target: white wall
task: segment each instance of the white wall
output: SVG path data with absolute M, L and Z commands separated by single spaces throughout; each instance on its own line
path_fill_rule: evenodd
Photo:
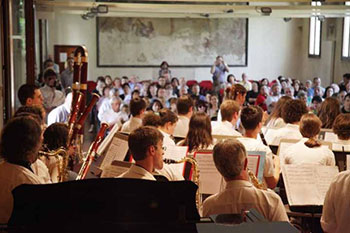
M 286 24 L 282 19 L 266 17 L 249 19 L 248 32 L 248 67 L 232 67 L 229 71 L 239 77 L 243 71 L 252 79 L 259 79 L 266 77 L 273 79 L 282 74 L 282 75 L 299 78 L 301 76 L 300 63 L 300 57 L 302 53 L 302 38 L 303 30 L 301 30 L 304 19 L 294 19 Z M 89 53 L 89 79 L 94 79 L 100 75 L 112 74 L 112 76 L 133 75 L 137 75 L 142 79 L 157 78 L 158 68 L 98 68 L 96 64 L 96 20 L 84 20 L 78 15 L 61 14 L 56 12 L 54 18 L 49 20 L 49 50 L 52 55 L 54 45 L 77 45 L 82 44 L 86 45 Z M 183 76 L 189 79 L 193 79 L 202 80 L 211 79 L 210 68 L 171 68 L 173 76 L 181 77 Z

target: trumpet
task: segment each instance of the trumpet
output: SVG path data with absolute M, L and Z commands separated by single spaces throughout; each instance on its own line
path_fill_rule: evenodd
M 198 211 L 200 208 L 200 202 L 199 183 L 199 179 L 200 173 L 196 159 L 192 157 L 185 157 L 180 160 L 166 159 L 162 160 L 167 164 L 176 164 L 180 163 L 189 162 L 193 167 L 193 174 L 192 179 L 193 181 L 198 187 L 196 194 L 196 204 Z
M 66 149 L 62 147 L 58 148 L 58 149 L 46 152 L 44 151 L 39 151 L 39 156 L 54 157 L 57 159 L 58 175 L 57 179 L 59 183 L 60 182 L 63 182 L 68 180 L 68 173 L 67 169 L 69 157 Z

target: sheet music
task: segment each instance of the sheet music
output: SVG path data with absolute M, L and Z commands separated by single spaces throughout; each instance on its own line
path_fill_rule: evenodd
M 324 141 L 331 142 L 336 142 L 338 139 L 337 135 L 332 132 L 325 132 L 325 136 Z
M 339 173 L 337 166 L 324 166 L 309 164 L 304 164 L 300 165 L 286 165 L 282 166 L 282 172 L 288 200 L 289 205 L 293 206 L 314 205 L 323 205 L 324 199 L 331 182 L 335 176 Z
M 101 178 L 113 178 L 117 177 L 128 170 L 130 168 L 128 167 L 119 166 L 113 165 L 107 165 L 103 170 L 101 176 Z
M 350 152 L 350 145 L 343 144 L 335 142 L 336 143 L 332 143 L 332 150 L 334 151 L 338 151 L 342 152 L 344 147 L 344 152 Z
M 222 176 L 216 168 L 213 159 L 212 153 L 202 153 L 198 152 L 194 155 L 197 161 L 200 172 L 199 185 L 199 189 L 200 193 L 211 194 L 215 194 L 219 192 L 221 187 L 222 180 Z
M 261 152 L 247 151 L 248 166 L 247 164 L 247 166 L 250 171 L 252 171 L 259 180 L 261 182 L 263 179 L 263 174 L 265 162 L 265 158 L 266 154 L 265 152 Z
M 100 167 L 102 170 L 106 167 L 105 166 L 112 164 L 113 161 L 115 160 L 119 161 L 123 161 L 125 157 L 128 150 L 128 142 L 118 137 L 113 137 L 112 141 L 107 151 L 103 161 Z
M 165 152 L 164 153 L 163 158 L 170 159 L 172 159 L 178 161 L 182 159 L 187 156 L 188 147 L 186 146 L 177 146 L 167 145 L 166 148 L 167 148 Z M 185 163 L 181 163 L 177 164 L 173 164 L 171 165 L 178 173 L 183 174 Z

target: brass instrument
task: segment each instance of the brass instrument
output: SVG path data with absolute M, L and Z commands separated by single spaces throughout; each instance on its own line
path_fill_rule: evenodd
M 177 160 L 168 159 L 164 159 L 163 161 L 168 164 L 176 164 L 180 163 L 189 162 L 193 167 L 193 171 L 192 180 L 198 187 L 196 194 L 196 205 L 198 210 L 200 209 L 200 205 L 201 197 L 199 191 L 199 179 L 200 173 L 196 159 L 192 157 L 185 157 L 180 160 L 176 161 Z
M 39 151 L 39 156 L 54 157 L 57 159 L 58 175 L 57 179 L 59 183 L 60 182 L 63 182 L 68 180 L 68 173 L 67 169 L 69 157 L 68 153 L 65 148 L 62 147 L 58 148 L 58 149 L 47 152 L 43 151 Z
M 253 187 L 259 188 L 257 189 L 267 190 L 266 186 L 261 182 L 261 184 L 258 179 L 252 171 L 248 170 L 248 174 L 250 179 L 250 182 L 255 186 Z

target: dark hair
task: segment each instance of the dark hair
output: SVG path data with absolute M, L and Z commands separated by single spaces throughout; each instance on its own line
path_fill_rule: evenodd
M 145 126 L 151 126 L 156 127 L 160 126 L 160 117 L 157 113 L 156 115 L 153 111 L 147 111 L 147 112 L 144 116 L 142 120 L 142 125 Z
M 335 119 L 340 113 L 340 104 L 338 100 L 334 98 L 330 97 L 327 97 L 322 103 L 320 109 L 318 113 L 318 116 L 322 122 L 322 128 L 332 129 L 333 123 Z
M 189 124 L 189 130 L 183 144 L 184 145 L 189 147 L 189 152 L 200 149 L 203 147 L 207 147 L 213 143 L 211 124 L 211 122 L 208 115 L 204 113 L 195 113 L 191 118 Z
M 314 96 L 312 99 L 311 103 L 313 103 L 315 101 L 318 103 L 322 103 L 322 98 L 319 96 Z
M 53 60 L 52 59 L 48 59 L 44 61 L 43 65 L 45 69 L 47 68 L 47 64 L 50 62 L 54 63 L 53 62 Z
M 29 116 L 21 116 L 10 119 L 3 129 L 1 135 L 0 147 L 1 155 L 5 160 L 11 163 L 21 162 L 25 161 L 31 162 L 36 160 L 41 143 L 41 129 L 40 125 L 33 117 Z M 29 156 L 34 156 L 32 158 Z
M 160 67 L 161 69 L 163 65 L 166 64 L 168 68 L 169 66 L 169 64 L 165 61 L 163 61 L 160 65 Z
M 243 85 L 239 84 L 235 84 L 230 87 L 226 89 L 227 98 L 229 99 L 236 100 L 236 99 L 238 95 L 239 94 L 243 95 L 247 93 L 247 90 Z
M 68 127 L 66 124 L 62 123 L 56 123 L 52 124 L 45 130 L 43 135 L 44 139 L 43 144 L 45 145 L 44 149 L 51 150 L 55 150 L 61 147 L 62 147 L 66 148 L 67 144 L 68 136 Z
M 31 116 L 35 118 L 35 120 L 37 120 L 40 125 L 43 124 L 44 120 L 43 118 L 45 113 L 45 111 L 42 107 L 36 106 L 20 106 L 22 107 L 18 108 L 14 115 L 14 117 L 25 116 Z
M 40 89 L 37 86 L 28 84 L 25 84 L 21 86 L 18 91 L 18 96 L 19 100 L 22 105 L 26 105 L 26 102 L 28 98 L 34 99 L 35 90 Z
M 150 104 L 148 108 L 146 109 L 152 111 L 153 111 L 153 105 L 157 103 L 158 105 L 159 103 L 160 108 L 158 109 L 163 109 L 163 105 L 161 101 L 158 99 L 153 99 Z
M 158 87 L 157 83 L 154 82 L 150 84 L 147 89 L 147 95 L 149 98 L 153 98 L 153 97 L 150 92 L 150 89 L 153 85 L 158 91 Z M 157 95 L 157 90 L 156 92 L 156 97 Z
M 156 93 L 156 96 L 159 97 L 159 92 L 162 88 L 164 91 L 166 90 L 165 87 L 159 86 Z
M 333 124 L 333 132 L 337 135 L 340 140 L 349 140 L 350 138 L 350 114 L 346 113 L 348 114 L 340 113 L 336 118 Z
M 308 138 L 308 139 L 304 144 L 308 147 L 312 148 L 321 146 L 321 145 L 314 137 L 318 135 L 320 131 L 322 123 L 321 121 L 315 114 L 311 113 L 306 113 L 308 114 L 305 114 L 301 117 L 299 129 L 302 136 Z
M 52 69 L 47 69 L 44 73 L 44 77 L 45 81 L 48 77 L 52 76 L 55 76 L 57 79 L 57 75 L 56 72 Z
M 130 85 L 128 83 L 124 83 L 122 86 L 122 88 L 123 90 L 125 86 L 126 88 L 126 86 L 130 88 Z
M 283 108 L 281 114 L 283 119 L 285 123 L 292 123 L 299 122 L 302 115 L 308 112 L 307 108 L 304 102 L 300 100 L 296 99 L 291 99 L 293 100 L 288 100 L 283 106 Z
M 241 112 L 241 120 L 242 124 L 246 131 L 247 130 L 252 130 L 256 129 L 260 122 L 262 122 L 263 114 L 263 110 L 258 106 L 246 106 L 248 107 L 244 107 Z
M 96 82 L 100 81 L 105 83 L 105 78 L 102 76 L 98 76 Z
M 348 97 L 350 97 L 350 93 L 348 93 L 344 96 L 344 100 Z
M 283 96 L 277 101 L 276 105 L 268 118 L 266 122 L 266 124 L 273 119 L 281 118 L 282 116 L 282 110 L 287 101 L 292 100 L 292 98 L 288 96 Z
M 173 83 L 174 80 L 176 80 L 178 85 L 179 85 L 179 81 L 178 78 L 174 77 L 171 79 L 171 83 Z
M 178 119 L 177 115 L 168 109 L 162 109 L 159 111 L 160 121 L 160 126 L 164 126 L 165 124 L 169 122 L 173 124 L 177 122 L 178 120 Z
M 136 93 L 138 93 L 140 96 L 140 91 L 138 90 L 133 90 L 131 96 L 132 96 Z
M 128 143 L 129 149 L 132 155 L 136 162 L 137 161 L 144 160 L 147 156 L 147 152 L 150 146 L 152 146 L 156 147 L 158 143 L 158 142 L 163 140 L 163 136 L 159 130 L 154 127 L 148 126 L 142 126 L 138 128 L 131 132 L 128 138 Z
M 193 108 L 194 104 L 194 102 L 191 97 L 184 95 L 186 96 L 180 96 L 182 97 L 178 98 L 177 105 L 177 110 L 179 115 L 185 115 L 189 112 L 191 107 Z
M 102 95 L 103 94 L 104 95 L 106 89 L 111 89 L 109 90 L 113 89 L 111 87 L 106 85 L 106 86 L 103 87 Z
M 329 87 L 326 87 L 323 97 L 323 98 L 327 98 L 327 93 L 328 89 L 332 88 L 333 90 L 333 94 L 334 92 L 334 88 L 331 86 L 327 86 Z
M 236 77 L 232 74 L 229 74 L 227 77 L 227 83 L 230 83 L 230 79 L 232 76 L 234 80 L 235 78 Z
M 236 113 L 238 114 L 240 110 L 240 106 L 239 105 L 236 101 L 232 100 L 226 100 L 221 104 L 220 109 L 221 114 L 222 118 L 222 121 L 227 121 L 231 122 L 234 114 Z
M 138 97 L 137 98 L 131 99 L 130 104 L 130 112 L 132 116 L 136 116 L 140 114 L 141 112 L 143 112 L 141 111 L 146 109 L 146 102 L 142 99 Z
M 347 73 L 343 74 L 343 77 L 347 79 L 350 79 L 350 73 Z

